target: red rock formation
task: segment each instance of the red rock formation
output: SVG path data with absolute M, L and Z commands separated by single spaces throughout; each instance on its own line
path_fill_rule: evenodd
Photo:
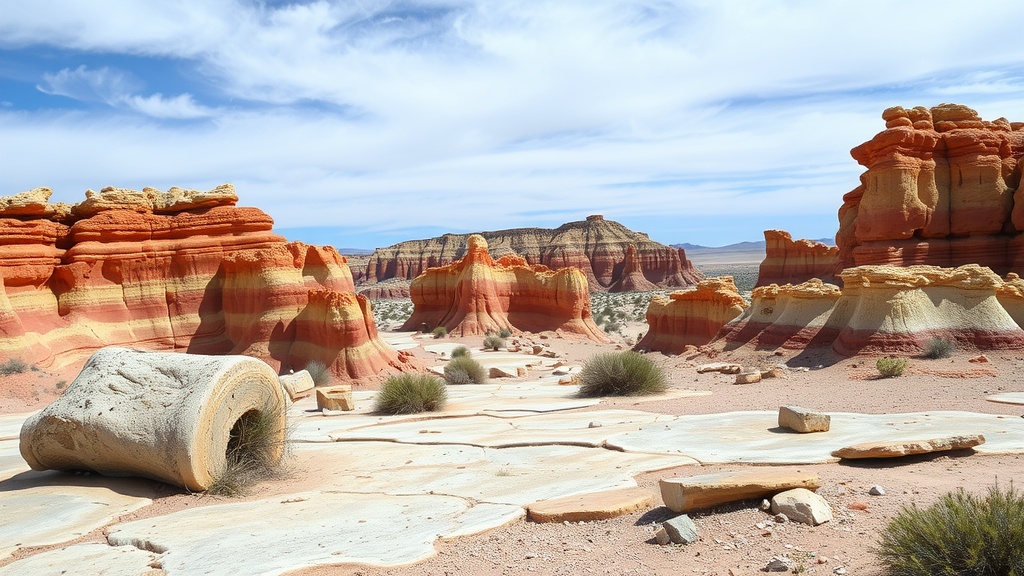
M 568 223 L 556 229 L 524 228 L 481 233 L 495 255 L 514 254 L 522 256 L 528 265 L 540 264 L 553 269 L 575 266 L 585 273 L 592 291 L 606 291 L 621 281 L 629 246 L 635 250 L 637 264 L 645 280 L 659 287 L 681 287 L 694 284 L 704 276 L 686 259 L 683 249 L 677 250 L 650 240 L 646 234 L 633 232 L 620 224 L 595 215 L 585 221 Z M 368 261 L 365 278 L 366 285 L 393 278 L 413 279 L 431 267 L 447 265 L 463 257 L 468 235 L 447 234 L 433 239 L 404 242 L 387 248 L 377 249 Z
M 636 345 L 636 349 L 659 351 L 671 354 L 679 354 L 689 345 L 699 346 L 711 342 L 725 324 L 739 316 L 748 305 L 739 294 L 732 276 L 704 279 L 694 288 L 671 293 L 668 297 L 660 296 L 653 297 L 647 310 L 646 317 L 649 328 L 643 339 Z
M 766 256 L 760 267 L 756 286 L 766 286 L 772 284 L 797 284 L 815 278 L 828 282 L 836 282 L 835 274 L 838 263 L 838 248 L 829 246 L 822 243 L 803 239 L 794 241 L 789 233 L 779 230 L 765 230 L 764 234 L 766 242 Z
M 82 361 L 96 348 L 117 344 L 157 350 L 174 350 L 201 353 L 243 353 L 263 358 L 277 369 L 302 368 L 309 360 L 325 361 L 339 377 L 358 379 L 373 376 L 386 366 L 403 364 L 398 354 L 379 342 L 366 302 L 355 297 L 352 278 L 344 259 L 333 249 L 288 242 L 272 232 L 272 219 L 257 208 L 238 208 L 233 187 L 226 185 L 204 193 L 173 188 L 165 194 L 150 188 L 140 192 L 109 188 L 97 193 L 89 190 L 85 201 L 72 207 L 47 205 L 49 190 L 39 189 L 0 200 L 0 271 L 3 281 L 0 300 L 0 354 L 58 368 Z M 317 322 L 328 326 L 318 330 L 297 319 L 312 308 L 331 315 Z
M 990 122 L 982 120 L 974 110 L 962 105 L 944 104 L 930 109 L 893 107 L 882 113 L 887 129 L 851 151 L 854 158 L 868 169 L 861 177 L 861 185 L 846 195 L 839 213 L 840 229 L 837 238 L 842 268 L 870 264 L 957 266 L 975 262 L 1002 274 L 1024 268 L 1024 190 L 1021 186 L 1021 158 L 1024 154 L 1024 123 L 1011 123 L 1003 118 Z
M 800 285 L 771 286 L 754 289 L 752 306 L 739 318 L 725 327 L 719 341 L 727 350 L 746 345 L 762 349 L 829 349 L 842 356 L 891 354 L 910 355 L 921 353 L 932 338 L 942 338 L 954 342 L 958 348 L 967 350 L 1024 349 L 1024 332 L 1000 303 L 1001 298 L 1015 298 L 1010 287 L 989 269 L 974 264 L 955 268 L 941 268 L 930 266 L 859 266 L 841 272 L 844 287 L 841 294 L 837 287 L 813 280 Z
M 646 279 L 643 273 L 643 269 L 634 246 L 630 244 L 627 249 L 623 267 L 620 277 L 608 289 L 609 292 L 646 291 L 655 290 L 659 287 Z
M 474 335 L 503 330 L 540 332 L 551 330 L 580 335 L 599 342 L 610 341 L 592 320 L 586 277 L 576 268 L 565 268 L 555 271 L 540 265 L 528 265 L 523 257 L 507 254 L 496 261 L 489 255 L 487 242 L 481 235 L 471 235 L 468 239 L 465 257 L 453 264 L 429 269 L 413 281 L 410 291 L 415 310 L 403 330 L 418 330 L 423 324 L 430 328 L 444 326 L 450 335 Z

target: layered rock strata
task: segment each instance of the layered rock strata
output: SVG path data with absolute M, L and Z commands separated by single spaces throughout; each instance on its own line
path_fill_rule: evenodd
M 553 270 L 541 265 L 528 265 L 523 258 L 508 253 L 495 261 L 489 254 L 487 241 L 481 235 L 472 235 L 468 238 L 465 256 L 453 264 L 429 269 L 413 281 L 410 290 L 414 311 L 402 330 L 444 327 L 450 335 L 478 335 L 502 330 L 539 332 L 552 331 L 580 335 L 599 342 L 607 342 L 608 338 L 594 322 L 591 314 L 589 292 L 586 278 L 580 270 L 572 267 Z
M 887 128 L 867 142 L 853 149 L 851 155 L 868 170 L 861 177 L 861 185 L 846 195 L 839 213 L 840 226 L 837 238 L 841 268 L 869 264 L 890 264 L 902 266 L 922 264 L 950 267 L 973 263 L 988 267 L 1000 275 L 1024 270 L 1024 189 L 1021 185 L 1022 157 L 1024 153 L 1024 123 L 999 119 L 987 122 L 968 106 L 945 104 L 928 109 L 893 107 L 882 112 Z
M 481 233 L 496 258 L 509 253 L 521 256 L 528 265 L 543 265 L 553 269 L 576 267 L 583 272 L 592 291 L 645 289 L 652 285 L 663 288 L 691 286 L 704 276 L 686 258 L 684 251 L 652 241 L 646 234 L 634 232 L 618 223 L 595 214 L 584 221 L 568 223 L 556 229 L 524 228 Z M 399 243 L 390 247 L 377 249 L 369 259 L 362 284 L 371 284 L 393 278 L 413 279 L 432 267 L 446 266 L 464 257 L 469 235 L 447 234 L 437 238 Z
M 1003 281 L 989 269 L 976 265 L 968 265 L 955 268 L 942 268 L 930 266 L 863 266 L 847 269 L 841 273 L 844 289 L 815 280 L 798 285 L 773 285 L 753 290 L 753 304 L 737 319 L 724 327 L 719 339 L 727 349 L 745 345 L 763 349 L 784 348 L 788 349 L 829 348 L 841 356 L 864 354 L 920 354 L 931 339 L 941 338 L 954 342 L 958 348 L 972 350 L 1003 349 L 1024 349 L 1024 332 L 1000 303 L 999 294 L 1005 292 Z
M 696 287 L 671 293 L 668 297 L 658 295 L 651 298 L 646 315 L 649 330 L 637 344 L 635 348 L 675 354 L 681 353 L 687 346 L 699 346 L 711 342 L 725 324 L 739 316 L 748 305 L 740 295 L 731 276 L 703 279 Z
M 272 465 L 282 457 L 285 439 L 285 399 L 276 374 L 266 363 L 246 356 L 210 356 L 138 351 L 110 346 L 95 353 L 61 397 L 25 422 L 20 433 L 20 452 L 32 469 L 88 470 L 114 476 L 139 475 L 199 491 L 208 489 L 228 470 L 227 452 L 248 449 L 262 451 L 249 456 Z M 231 444 L 246 433 L 247 428 L 266 436 L 255 449 Z
M 836 282 L 836 274 L 839 261 L 839 251 L 837 247 L 805 239 L 793 240 L 789 233 L 781 230 L 765 230 L 764 234 L 766 243 L 766 255 L 760 266 L 756 286 L 766 286 L 770 284 L 797 284 L 813 278 L 817 278 L 830 283 Z
M 300 369 L 313 360 L 324 362 L 338 378 L 359 379 L 374 376 L 389 366 L 402 367 L 404 358 L 379 341 L 366 298 L 355 296 L 353 280 L 344 258 L 333 249 L 288 242 L 272 232 L 272 218 L 258 209 L 238 207 L 234 187 L 225 185 L 205 193 L 173 188 L 165 193 L 150 188 L 140 192 L 112 188 L 86 193 L 86 201 L 73 206 L 47 204 L 51 191 L 42 188 L 0 200 L 0 281 L 0 355 L 56 368 L 77 363 L 102 346 L 116 344 L 155 350 L 169 350 L 208 354 L 245 354 L 260 357 L 277 370 Z

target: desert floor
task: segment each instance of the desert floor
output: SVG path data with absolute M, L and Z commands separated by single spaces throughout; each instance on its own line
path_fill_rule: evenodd
M 879 461 L 819 463 L 787 466 L 819 474 L 823 485 L 818 491 L 832 506 L 835 520 L 815 527 L 791 523 L 777 524 L 752 500 L 690 514 L 700 530 L 700 540 L 694 544 L 659 546 L 652 537 L 660 522 L 675 515 L 661 504 L 658 479 L 745 468 L 743 463 L 688 465 L 639 473 L 634 481 L 655 495 L 654 508 L 613 519 L 573 524 L 537 524 L 522 517 L 480 533 L 436 541 L 434 556 L 405 566 L 381 567 L 358 563 L 313 566 L 284 573 L 312 575 L 459 574 L 675 574 L 734 575 L 759 573 L 773 556 L 787 556 L 806 574 L 881 574 L 871 550 L 887 521 L 904 505 L 928 506 L 944 493 L 961 487 L 978 493 L 997 483 L 1004 486 L 1024 475 L 1023 444 L 1003 455 L 968 450 Z M 799 357 L 806 369 L 786 370 L 784 378 L 767 379 L 755 384 L 735 385 L 733 376 L 716 373 L 697 374 L 696 366 L 709 361 L 733 361 L 746 365 L 768 367 L 792 360 L 793 352 L 739 351 L 684 356 L 648 355 L 666 369 L 672 389 L 698 392 L 647 398 L 607 398 L 594 405 L 559 411 L 599 420 L 607 409 L 670 415 L 722 415 L 737 411 L 776 411 L 781 405 L 797 405 L 832 413 L 894 414 L 958 411 L 1005 416 L 1005 426 L 1024 432 L 1024 405 L 985 400 L 995 394 L 1024 392 L 1019 375 L 1024 369 L 1024 352 L 988 352 L 986 364 L 967 361 L 978 353 L 965 351 L 943 360 L 911 359 L 907 373 L 899 378 L 878 379 L 873 359 L 837 359 L 828 354 Z M 153 503 L 121 515 L 65 543 L 17 548 L 7 559 L 0 556 L 0 573 L 17 567 L 17 561 L 74 544 L 101 542 L 115 524 L 236 501 L 247 502 L 319 488 L 330 471 L 301 451 L 290 460 L 286 477 L 261 484 L 244 498 L 227 499 L 187 493 L 159 483 L 143 481 L 141 490 Z M 34 371 L 0 378 L 0 385 L 9 392 L 0 407 L 6 414 L 39 408 L 60 392 L 56 383 L 69 377 Z M 550 334 L 519 337 L 544 346 L 569 366 L 581 364 L 594 354 L 626 345 L 603 345 Z M 460 343 L 479 348 L 480 337 L 433 339 L 425 335 L 403 335 L 410 350 L 429 364 L 439 364 L 438 355 L 428 347 Z M 867 493 L 875 484 L 884 488 L 884 496 L 872 496 Z M 630 325 L 623 332 L 623 340 L 644 326 Z M 684 434 L 676 440 L 685 453 L 688 439 Z M 397 530 L 393 536 L 396 547 L 404 536 Z M 323 514 L 343 515 L 346 510 L 329 510 Z M 164 573 L 156 561 L 153 574 Z M 582 486 L 586 472 L 577 470 Z M 505 381 L 529 380 L 531 375 Z

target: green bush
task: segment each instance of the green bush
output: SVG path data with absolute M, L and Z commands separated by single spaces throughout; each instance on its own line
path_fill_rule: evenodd
M 633 396 L 659 393 L 667 388 L 666 376 L 663 370 L 643 355 L 632 351 L 599 353 L 586 361 L 580 374 L 581 387 L 579 394 L 586 397 L 617 395 Z
M 1011 486 L 1007 491 L 1001 491 L 998 486 L 990 487 L 985 498 L 966 493 L 962 488 L 942 496 L 937 503 L 926 509 L 921 509 L 914 505 L 902 508 L 882 532 L 878 548 L 873 551 L 883 566 L 885 576 L 1024 576 L 1024 497 Z
M 934 359 L 949 358 L 955 351 L 955 344 L 949 340 L 941 338 L 933 338 L 925 345 L 923 357 L 930 359 Z
M 876 363 L 876 367 L 882 377 L 887 378 L 901 376 L 909 364 L 905 358 L 886 357 L 877 359 Z
M 30 369 L 29 364 L 20 359 L 12 358 L 0 365 L 0 375 L 20 374 Z
M 428 374 L 401 374 L 387 379 L 377 394 L 375 402 L 375 411 L 385 414 L 409 414 L 427 411 L 438 411 L 442 409 L 447 399 L 447 392 L 445 383 L 440 379 Z
M 326 364 L 319 361 L 312 361 L 307 363 L 304 369 L 310 374 L 315 386 L 319 387 L 331 385 L 332 380 L 332 376 Z
M 467 357 L 471 356 L 471 351 L 465 346 L 459 346 L 452 350 L 451 354 L 451 358 L 453 359 L 461 357 Z
M 453 357 L 444 368 L 444 377 L 446 382 L 453 385 L 462 384 L 480 384 L 485 382 L 487 377 L 484 367 L 477 361 L 468 356 Z
M 504 328 L 499 331 L 498 336 L 505 339 L 511 337 L 512 333 L 509 329 L 505 328 Z
M 434 338 L 437 339 L 443 338 L 447 336 L 447 329 L 443 326 L 437 326 L 432 332 Z
M 497 351 L 497 350 L 506 346 L 506 341 L 499 336 L 491 334 L 485 337 L 483 343 L 483 347 L 486 349 Z
M 241 496 L 246 494 L 252 486 L 263 480 L 280 476 L 283 470 L 282 455 L 285 451 L 288 429 L 282 430 L 280 426 L 283 416 L 284 406 L 268 411 L 250 410 L 241 416 L 231 429 L 226 452 L 226 469 L 206 491 L 211 494 L 225 496 Z

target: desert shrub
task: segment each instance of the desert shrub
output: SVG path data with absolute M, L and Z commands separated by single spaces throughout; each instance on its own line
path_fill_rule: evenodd
M 666 377 L 663 370 L 649 359 L 638 353 L 630 351 L 600 353 L 592 357 L 584 363 L 580 376 L 581 386 L 579 395 L 591 397 L 596 396 L 621 395 L 630 396 L 654 394 L 664 391 L 667 386 Z
M 511 337 L 512 333 L 509 329 L 505 328 L 502 328 L 498 333 L 498 337 L 505 339 Z
M 491 334 L 491 335 L 486 336 L 483 342 L 483 348 L 496 351 L 500 348 L 505 347 L 506 345 L 505 339 L 501 338 L 500 336 Z
M 478 384 L 486 382 L 486 373 L 484 367 L 477 361 L 467 355 L 465 356 L 453 357 L 444 368 L 444 375 L 445 381 L 449 384 L 469 384 L 474 383 Z
M 19 374 L 29 370 L 30 367 L 28 363 L 20 359 L 11 358 L 0 365 L 0 375 L 4 375 Z
M 428 374 L 401 374 L 388 378 L 383 384 L 376 397 L 375 404 L 375 411 L 386 414 L 409 414 L 427 411 L 438 411 L 442 409 L 447 399 L 447 392 L 445 383 L 440 379 Z
M 325 363 L 318 361 L 312 361 L 307 363 L 304 369 L 310 374 L 315 386 L 321 387 L 331 385 L 332 377 L 327 365 Z
M 1004 492 L 997 486 L 990 487 L 987 496 L 981 497 L 965 492 L 962 488 L 944 495 L 932 506 L 922 510 L 914 504 L 902 508 L 881 533 L 879 545 L 874 551 L 888 576 L 1024 576 L 1024 497 L 1011 486 Z
M 434 338 L 437 339 L 443 338 L 447 336 L 447 329 L 443 326 L 437 326 L 432 332 Z
M 930 359 L 934 359 L 949 358 L 955 351 L 955 345 L 951 340 L 940 338 L 933 338 L 925 345 L 923 357 Z
M 908 361 L 904 358 L 886 357 L 877 359 L 876 363 L 876 367 L 882 377 L 886 378 L 895 377 L 902 375 L 908 365 Z
M 453 359 L 461 357 L 467 357 L 471 356 L 471 351 L 465 346 L 459 346 L 452 350 L 451 354 L 451 358 Z
M 244 496 L 252 486 L 263 480 L 280 476 L 283 470 L 282 457 L 287 441 L 287 428 L 283 436 L 278 426 L 284 407 L 282 406 L 268 411 L 250 410 L 241 416 L 231 429 L 226 452 L 226 469 L 207 490 L 209 494 L 224 496 Z

